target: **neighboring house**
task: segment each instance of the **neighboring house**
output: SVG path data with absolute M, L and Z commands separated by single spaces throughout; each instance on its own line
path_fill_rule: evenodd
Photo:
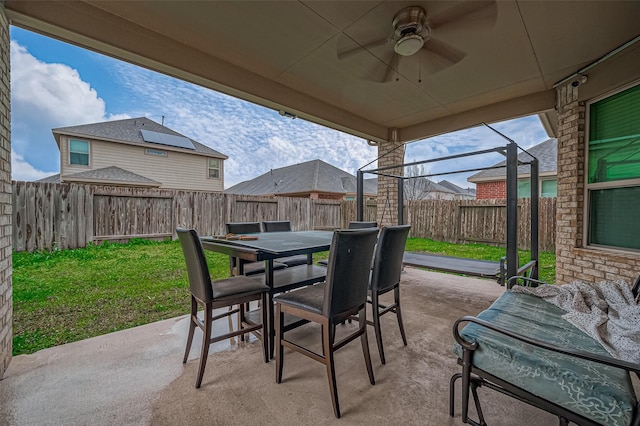
M 539 188 L 541 197 L 556 197 L 557 193 L 557 139 L 551 138 L 526 150 L 539 160 Z M 473 175 L 466 180 L 476 184 L 476 199 L 506 198 L 506 168 L 501 168 L 484 170 Z M 522 198 L 526 198 L 530 196 L 530 168 L 528 165 L 518 166 L 518 197 Z M 519 152 L 518 159 L 527 162 L 532 159 L 526 152 Z M 506 160 L 495 164 L 491 167 L 506 166 Z
M 336 199 L 355 200 L 357 181 L 356 177 L 332 165 L 320 160 L 314 160 L 271 170 L 256 178 L 239 183 L 225 190 L 225 193 L 232 194 L 297 197 L 316 199 Z M 375 179 L 366 179 L 364 183 L 364 191 L 366 199 L 375 198 L 377 190 Z
M 453 183 L 446 180 L 441 180 L 443 181 L 438 182 L 438 185 L 442 186 L 452 191 L 456 194 L 455 199 L 467 200 L 476 199 L 476 190 L 472 188 L 463 188 L 458 186 Z
M 60 151 L 60 174 L 41 179 L 40 182 L 62 182 L 87 183 L 122 186 L 153 187 L 168 189 L 196 190 L 221 192 L 224 187 L 224 161 L 227 156 L 147 118 L 142 117 L 130 119 L 51 129 Z

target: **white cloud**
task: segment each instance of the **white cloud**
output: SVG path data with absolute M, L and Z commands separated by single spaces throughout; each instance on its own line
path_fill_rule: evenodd
M 22 181 L 31 181 L 41 179 L 48 176 L 55 174 L 52 172 L 45 172 L 37 169 L 32 166 L 28 163 L 24 161 L 23 157 L 12 150 L 11 155 L 11 174 L 13 180 Z
M 365 140 L 299 119 L 293 120 L 280 116 L 278 112 L 263 107 L 124 63 L 118 63 L 112 71 L 113 77 L 130 92 L 132 103 L 137 104 L 141 115 L 145 115 L 159 122 L 164 115 L 166 126 L 230 156 L 225 163 L 225 186 L 229 187 L 242 181 L 256 177 L 272 169 L 311 160 L 320 159 L 353 174 L 361 166 L 376 158 L 378 149 L 367 145 Z
M 32 115 L 37 115 L 39 119 L 63 125 L 88 123 L 105 120 L 105 103 L 88 83 L 82 80 L 76 70 L 64 64 L 46 63 L 39 60 L 29 53 L 26 48 L 11 40 L 11 64 L 12 102 L 14 107 L 28 109 Z
M 17 154 L 11 161 L 21 161 L 13 165 L 14 170 L 29 170 L 22 176 L 37 176 L 38 169 L 59 171 L 59 152 L 51 133 L 51 128 L 124 118 L 128 118 L 126 114 L 107 116 L 104 102 L 88 82 L 83 81 L 76 70 L 64 64 L 43 62 L 31 55 L 26 48 L 11 40 L 11 93 L 12 115 L 12 150 Z

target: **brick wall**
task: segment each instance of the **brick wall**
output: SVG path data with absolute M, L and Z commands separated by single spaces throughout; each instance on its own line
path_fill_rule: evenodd
M 481 182 L 476 183 L 476 199 L 487 199 L 506 198 L 506 181 Z
M 397 179 L 378 175 L 378 182 L 377 211 L 377 221 L 379 226 L 390 225 L 398 225 L 398 216 L 397 212 L 398 206 L 398 184 Z M 403 147 L 397 148 L 403 143 L 395 142 L 385 142 L 379 144 L 378 149 L 378 168 L 394 165 L 399 165 L 404 163 L 404 154 L 405 152 Z M 385 173 L 399 175 L 403 175 L 403 169 L 399 167 L 392 169 L 386 170 Z
M 0 5 L 0 94 L 0 379 L 2 378 L 11 360 L 12 348 L 12 266 L 11 262 L 12 246 L 12 231 L 11 220 L 12 216 L 11 195 L 12 188 L 11 184 L 10 151 L 10 54 L 9 24 L 5 14 L 4 6 Z
M 585 159 L 587 139 L 585 128 L 585 121 L 587 110 L 585 103 L 578 100 L 579 88 L 569 85 L 557 87 L 558 135 L 558 176 L 556 226 L 556 283 L 567 283 L 577 279 L 592 282 L 623 279 L 631 284 L 638 276 L 640 269 L 640 258 L 638 254 L 584 248 L 584 209 L 585 205 L 584 188 Z

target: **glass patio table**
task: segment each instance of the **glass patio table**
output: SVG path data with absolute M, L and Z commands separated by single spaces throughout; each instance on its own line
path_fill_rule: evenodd
M 252 279 L 261 280 L 270 288 L 267 311 L 269 335 L 269 345 L 271 357 L 273 357 L 275 332 L 275 324 L 273 298 L 275 294 L 324 281 L 326 277 L 326 268 L 312 264 L 312 254 L 329 250 L 334 232 L 326 231 L 293 231 L 291 232 L 278 232 L 243 234 L 236 235 L 237 239 L 226 239 L 222 237 L 201 237 L 202 246 L 206 250 L 210 250 L 248 261 L 265 261 L 265 273 L 253 276 Z M 307 253 L 308 257 L 308 265 L 303 265 L 274 270 L 274 259 Z M 245 237 L 253 239 L 241 239 Z

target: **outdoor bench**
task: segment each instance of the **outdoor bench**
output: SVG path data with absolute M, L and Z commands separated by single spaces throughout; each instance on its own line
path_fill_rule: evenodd
M 455 382 L 462 378 L 462 422 L 477 425 L 486 425 L 477 392 L 477 387 L 484 386 L 510 396 L 558 416 L 562 426 L 571 422 L 582 425 L 640 425 L 640 406 L 631 381 L 631 372 L 640 378 L 640 364 L 620 360 L 611 356 L 597 341 L 561 317 L 567 312 L 537 296 L 507 290 L 488 308 L 475 317 L 466 315 L 455 322 L 453 330 L 455 339 L 454 350 L 463 371 L 453 375 L 450 384 L 450 417 L 454 416 Z M 514 276 L 508 283 L 508 288 L 520 281 L 535 287 L 540 281 Z M 474 400 L 478 421 L 468 418 L 470 393 Z M 639 277 L 633 288 L 634 303 L 638 302 Z
M 405 252 L 403 258 L 403 266 L 410 266 L 424 268 L 439 271 L 463 274 L 485 278 L 495 278 L 500 285 L 504 285 L 506 273 L 506 256 L 499 261 L 492 261 L 464 258 L 419 252 Z M 537 262 L 530 262 L 518 269 L 517 275 L 523 275 L 530 272 Z

